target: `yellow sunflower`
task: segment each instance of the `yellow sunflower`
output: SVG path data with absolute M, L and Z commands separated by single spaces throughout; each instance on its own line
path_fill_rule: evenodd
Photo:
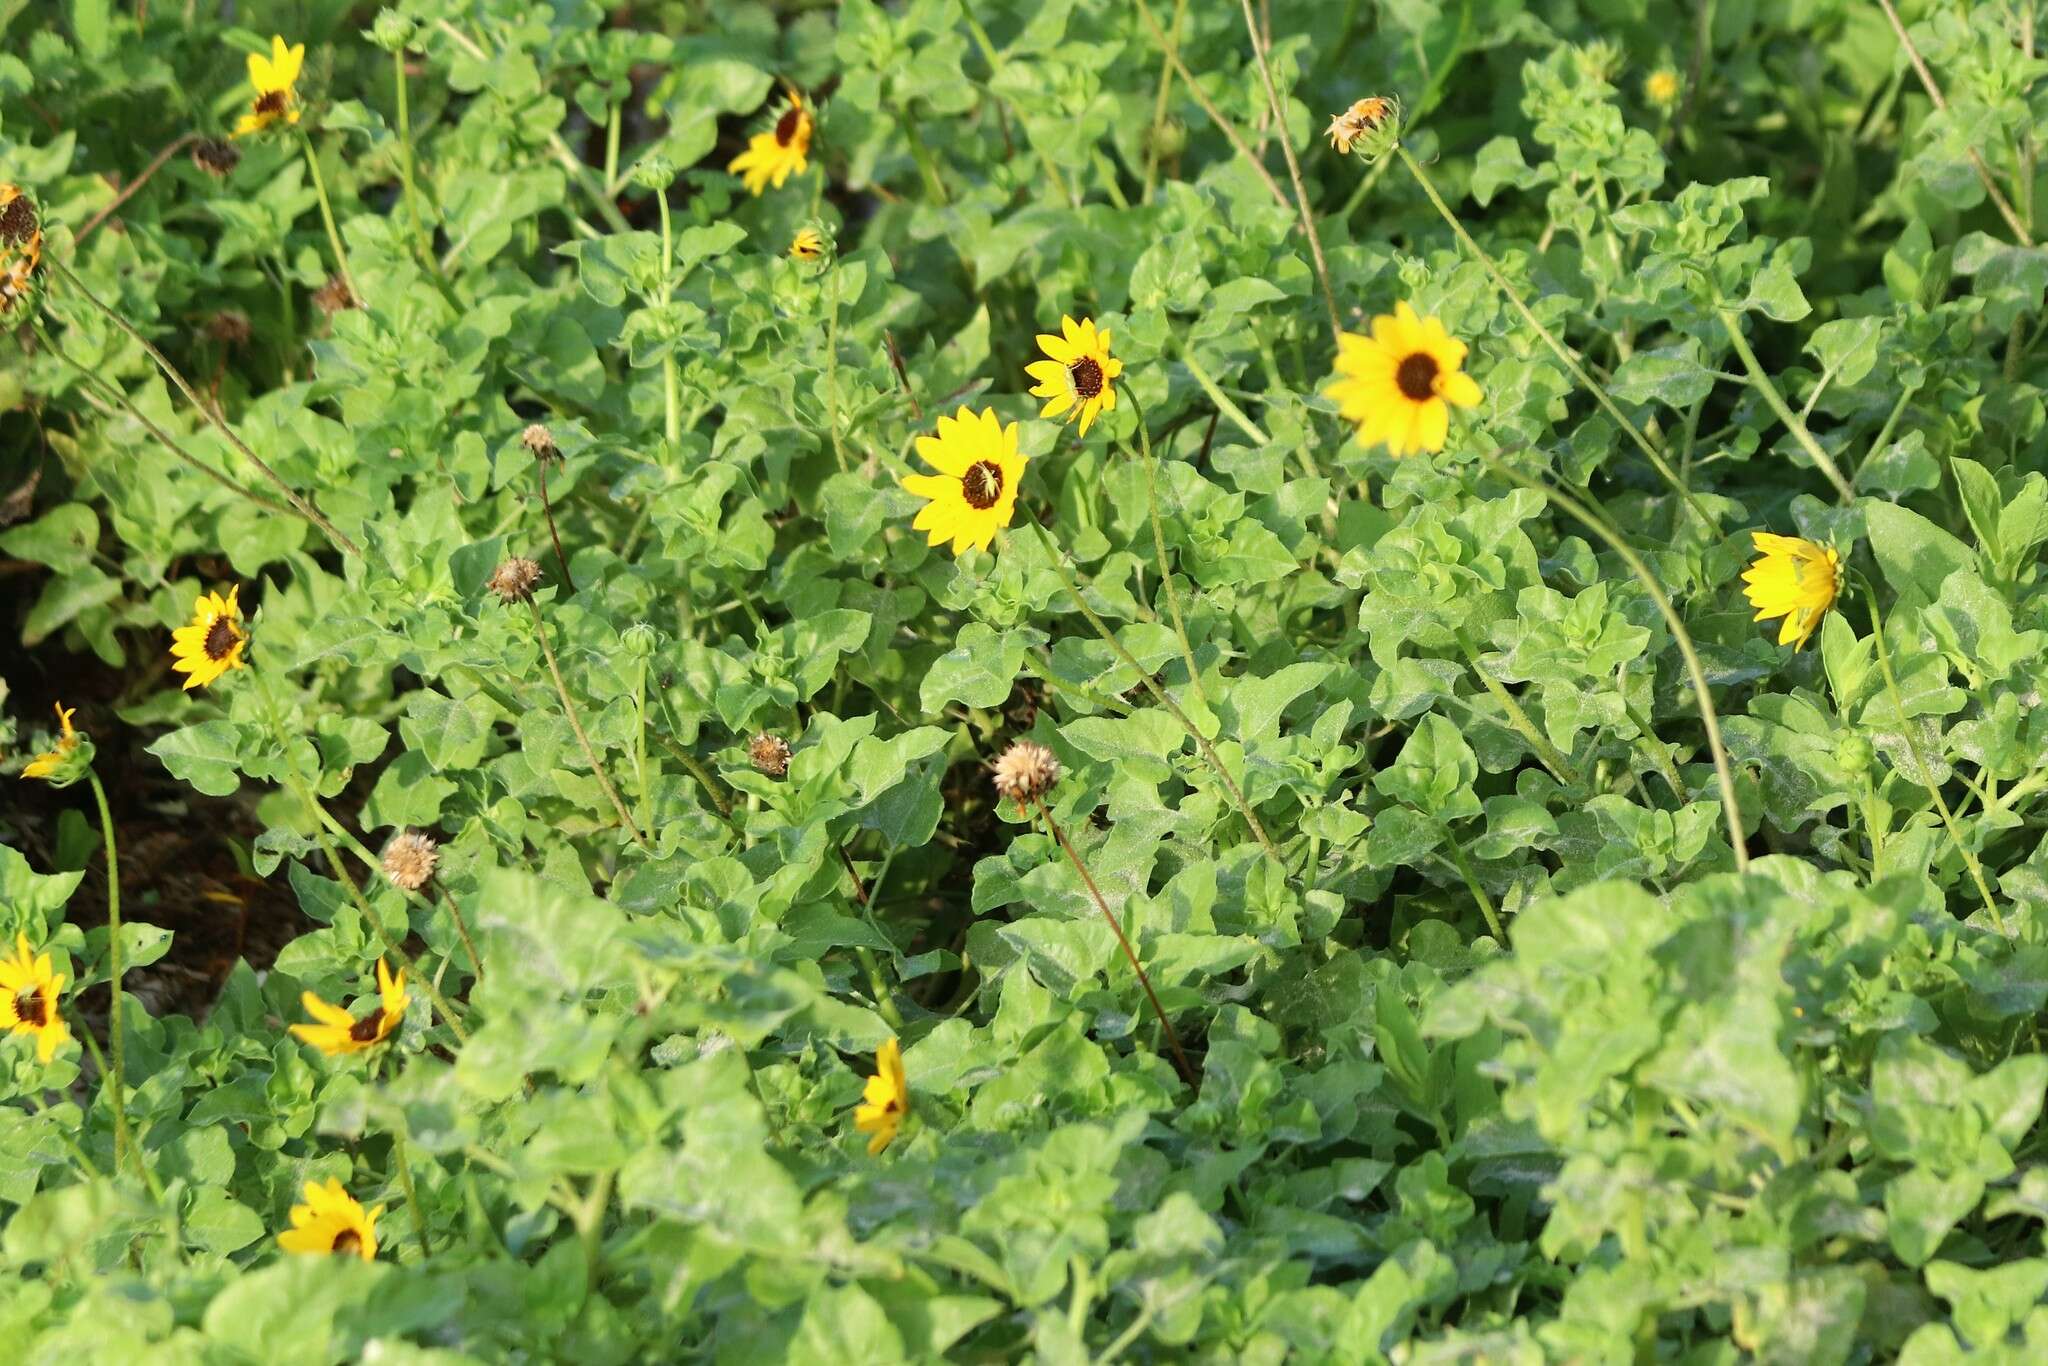
M 53 972 L 49 954 L 34 955 L 25 934 L 18 934 L 16 955 L 0 959 L 0 1024 L 14 1034 L 29 1033 L 36 1035 L 38 1062 L 48 1063 L 58 1047 L 70 1037 L 70 1031 L 59 1014 L 58 1001 L 66 977 Z
M 1062 315 L 1062 335 L 1038 334 L 1037 344 L 1048 359 L 1028 364 L 1027 373 L 1039 382 L 1030 393 L 1047 400 L 1041 412 L 1041 417 L 1079 417 L 1079 434 L 1084 435 L 1100 413 L 1114 410 L 1117 401 L 1113 382 L 1122 372 L 1122 363 L 1110 354 L 1111 333 L 1097 330 L 1092 318 L 1077 321 Z
M 1669 68 L 1660 68 L 1650 73 L 1643 82 L 1643 95 L 1651 105 L 1663 110 L 1668 110 L 1677 104 L 1682 88 L 1678 75 Z
M 892 1038 L 881 1046 L 877 1054 L 877 1073 L 867 1081 L 862 1100 L 855 1111 L 855 1126 L 858 1131 L 870 1134 L 868 1150 L 871 1155 L 878 1155 L 896 1138 L 909 1107 L 909 1094 L 898 1041 Z
M 79 747 L 79 737 L 71 722 L 76 709 L 67 709 L 57 702 L 55 709 L 60 725 L 60 736 L 53 748 L 37 757 L 24 767 L 20 776 L 24 779 L 38 779 L 53 781 L 67 776 L 75 780 L 75 774 L 68 774 L 72 757 Z
M 1017 492 L 1028 458 L 1018 450 L 1018 424 L 1003 425 L 992 408 L 977 415 L 963 405 L 955 417 L 939 416 L 934 437 L 919 437 L 916 442 L 917 454 L 939 474 L 904 476 L 900 482 L 906 490 L 929 501 L 912 522 L 914 529 L 926 532 L 933 547 L 950 540 L 956 557 L 970 546 L 986 550 L 998 530 L 1011 525 Z
M 189 675 L 183 686 L 188 690 L 212 683 L 228 671 L 245 666 L 244 653 L 248 637 L 242 626 L 236 585 L 224 599 L 216 593 L 204 593 L 196 600 L 191 623 L 173 632 L 172 669 Z
M 815 228 L 803 227 L 796 232 L 788 249 L 789 256 L 795 260 L 807 262 L 821 259 L 826 253 L 825 243 L 820 233 Z
M 16 302 L 28 296 L 40 260 L 42 238 L 39 215 L 33 200 L 15 184 L 0 182 L 0 317 L 11 313 Z
M 294 86 L 303 68 L 305 44 L 287 46 L 283 37 L 273 35 L 271 54 L 251 53 L 247 59 L 249 81 L 257 93 L 249 112 L 242 115 L 234 130 L 234 136 L 239 137 L 268 129 L 280 123 L 296 124 L 301 117 Z
M 280 1247 L 289 1252 L 322 1255 L 356 1255 L 366 1262 L 375 1260 L 378 1246 L 375 1226 L 385 1207 L 381 1203 L 366 1210 L 346 1192 L 339 1181 L 331 1178 L 323 1185 L 308 1181 L 303 1188 L 304 1203 L 293 1205 L 288 1213 L 293 1227 L 277 1237 Z
M 1841 581 L 1839 553 L 1833 548 L 1805 539 L 1758 531 L 1751 534 L 1758 557 L 1742 575 L 1745 595 L 1757 610 L 1753 621 L 1784 617 L 1777 643 L 1803 648 L 1839 595 Z
M 383 1042 L 401 1025 L 410 999 L 404 988 L 403 968 L 393 977 L 381 956 L 377 963 L 379 1004 L 360 1020 L 309 990 L 302 994 L 302 1008 L 323 1023 L 290 1025 L 290 1032 L 301 1041 L 313 1045 L 329 1056 L 339 1056 L 368 1050 Z
M 811 113 L 800 95 L 792 89 L 788 94 L 790 105 L 770 131 L 753 135 L 746 149 L 729 164 L 728 172 L 742 176 L 750 194 L 759 197 L 770 184 L 779 190 L 792 174 L 801 174 L 807 167 L 814 122 Z
M 1335 366 L 1339 380 L 1322 392 L 1337 402 L 1344 418 L 1357 424 L 1357 438 L 1363 446 L 1384 443 L 1392 457 L 1442 450 L 1448 435 L 1448 405 L 1471 408 L 1481 401 L 1481 388 L 1461 368 L 1468 346 L 1450 336 L 1437 317 L 1420 318 L 1404 300 L 1393 315 L 1373 319 L 1370 337 L 1342 332 Z

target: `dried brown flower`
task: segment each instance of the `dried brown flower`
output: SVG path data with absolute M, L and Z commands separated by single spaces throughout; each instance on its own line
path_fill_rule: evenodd
M 1021 811 L 1048 792 L 1059 779 L 1062 768 L 1051 750 L 1033 741 L 1020 740 L 1012 743 L 995 762 L 992 782 L 999 794 L 1015 802 Z
M 394 837 L 386 846 L 381 857 L 382 869 L 392 883 L 408 891 L 418 891 L 434 876 L 438 859 L 438 852 L 434 841 L 423 833 L 407 830 Z
M 524 557 L 514 556 L 502 562 L 487 580 L 486 587 L 508 604 L 529 601 L 541 576 L 541 567 L 536 561 Z
M 252 334 L 252 324 L 247 315 L 236 310 L 222 310 L 209 320 L 206 327 L 207 334 L 214 340 L 230 346 L 240 345 L 247 342 Z
M 554 440 L 550 429 L 545 424 L 536 423 L 526 426 L 519 439 L 536 460 L 547 461 L 561 458 L 561 453 Z
M 779 736 L 767 733 L 759 733 L 753 738 L 748 747 L 749 759 L 755 769 L 767 776 L 780 779 L 786 776 L 793 750 L 789 743 Z
M 312 302 L 325 314 L 331 316 L 339 312 L 360 307 L 360 302 L 349 288 L 347 283 L 341 276 L 333 276 L 312 295 Z
M 210 175 L 217 177 L 224 177 L 233 171 L 239 163 L 242 153 L 233 143 L 225 140 L 208 138 L 198 142 L 191 151 L 191 158 L 195 165 Z

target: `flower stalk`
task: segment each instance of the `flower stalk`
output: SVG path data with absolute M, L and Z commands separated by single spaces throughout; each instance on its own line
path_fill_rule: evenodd
M 576 738 L 593 773 L 631 837 L 643 850 L 652 853 L 651 846 L 642 833 L 609 777 L 586 732 L 560 670 L 544 619 L 537 603 L 529 593 L 525 599 L 532 615 L 536 635 L 558 695 Z
M 1179 594 L 1170 566 L 1164 537 L 1158 489 L 1158 461 L 1150 441 L 1146 412 L 1133 393 L 1130 399 L 1136 411 L 1136 430 L 1141 451 L 1140 457 L 1146 476 L 1149 516 L 1160 577 L 1167 597 L 1170 614 L 1192 685 L 1204 706 L 1210 705 L 1185 622 Z
M 1340 316 L 1314 216 L 1286 123 L 1285 109 L 1272 74 L 1263 36 L 1249 0 L 1239 0 L 1253 51 L 1277 131 L 1277 137 L 1295 195 L 1300 221 L 1311 250 L 1312 260 L 1324 295 L 1334 342 L 1342 330 Z
M 125 1051 L 121 999 L 123 978 L 120 882 L 115 826 L 102 783 L 90 767 L 85 774 L 93 793 L 102 829 L 106 866 L 108 913 L 108 953 L 110 989 L 109 1038 L 111 1064 L 106 1073 L 111 1089 L 115 1131 L 115 1169 L 121 1168 L 132 1145 L 125 1111 Z
M 334 216 L 318 157 L 309 135 L 302 128 L 298 134 L 308 166 L 324 228 L 336 261 L 337 271 L 353 305 L 361 306 L 364 300 L 354 281 Z

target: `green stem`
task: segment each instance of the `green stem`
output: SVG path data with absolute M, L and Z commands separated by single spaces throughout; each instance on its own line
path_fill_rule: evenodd
M 1239 131 L 1210 99 L 1180 56 L 1177 44 L 1169 38 L 1144 0 L 1133 1 L 1153 40 L 1197 103 L 1239 155 L 1245 159 L 1265 185 L 1278 206 L 1291 211 L 1293 207 L 1287 196 Z
M 841 472 L 845 473 L 849 468 L 840 433 L 837 375 L 838 361 L 837 328 L 840 300 L 840 279 L 837 269 L 831 269 L 826 327 L 827 353 L 825 358 L 826 370 L 828 416 L 828 428 L 835 457 Z
M 1492 673 L 1483 666 L 1476 648 L 1461 628 L 1456 633 L 1457 641 L 1473 672 L 1494 700 L 1506 713 L 1513 727 L 1530 746 L 1541 764 L 1562 785 L 1569 787 L 1577 785 L 1578 777 L 1568 760 L 1542 733 L 1518 701 Z
M 1159 147 L 1170 111 L 1170 97 L 1174 76 L 1174 63 L 1162 55 L 1150 137 L 1147 142 L 1141 201 L 1150 204 L 1156 187 L 1159 168 Z M 1175 0 L 1174 14 L 1165 38 L 1167 45 L 1177 48 L 1189 0 Z
M 919 169 L 935 201 L 942 206 L 949 204 L 950 200 L 930 150 L 924 142 L 915 122 L 906 111 L 898 110 L 898 123 L 904 133 L 913 158 Z
M 1479 458 L 1491 471 L 1522 488 L 1533 491 L 1586 526 L 1623 560 L 1648 593 L 1668 626 L 1685 662 L 1716 771 L 1736 871 L 1746 872 L 1750 863 L 1743 832 L 1743 818 L 1729 760 L 1705 674 L 1692 638 L 1648 565 L 1613 527 L 1586 505 L 1544 482 L 1532 479 L 1508 467 L 1490 454 L 1479 450 Z
M 426 1214 L 419 1201 L 409 1163 L 404 1138 L 395 1131 L 392 1135 L 394 1161 L 408 1206 L 412 1213 L 423 1262 L 431 1258 L 432 1252 L 428 1234 Z
M 126 1117 L 124 1083 L 125 1054 L 121 999 L 123 978 L 120 885 L 115 826 L 102 784 L 94 771 L 87 769 L 87 776 L 96 804 L 102 828 L 106 865 L 108 910 L 108 951 L 110 986 L 109 1044 L 112 1057 L 108 1077 L 112 1092 L 115 1133 L 115 1165 L 118 1170 L 132 1146 Z
M 1196 359 L 1192 348 L 1185 348 L 1182 354 L 1182 363 L 1209 398 L 1216 409 L 1241 429 L 1253 442 L 1262 447 L 1271 443 L 1271 438 L 1258 427 L 1222 390 L 1214 379 Z
M 355 285 L 331 206 L 319 160 L 308 134 L 300 129 L 299 138 L 305 155 L 323 224 L 336 260 L 337 271 L 354 305 L 360 307 L 366 303 Z
M 603 183 L 608 194 L 614 192 L 617 185 L 617 169 L 619 154 L 622 119 L 622 106 L 616 103 L 611 106 L 607 123 L 605 158 L 603 173 Z
M 1285 872 L 1285 864 L 1247 800 L 1208 740 L 1185 713 L 1138 662 L 1087 603 L 1080 587 L 1047 533 L 1036 520 L 1027 518 L 1028 523 L 1037 534 L 1050 563 L 1085 618 L 1123 663 L 1134 671 L 1142 685 L 1182 726 L 1195 742 L 1204 760 L 1220 780 L 1268 858 Z
M 1890 700 L 1899 718 L 1900 730 L 1919 770 L 1921 783 L 1932 796 L 1948 837 L 1965 864 L 1992 922 L 2001 936 L 2009 935 L 2006 923 L 1991 894 L 1980 863 L 1975 855 L 1961 839 L 1953 813 L 1934 777 L 1932 768 L 1918 741 L 1911 719 L 1907 717 L 1892 667 L 1875 594 L 1866 581 L 1863 586 L 1868 603 L 1875 650 Z
M 1460 845 L 1456 835 L 1444 825 L 1444 846 L 1451 862 L 1477 905 L 1495 940 L 1505 948 L 1510 943 L 1490 897 L 1478 880 L 1475 872 Z
M 1705 527 L 1711 530 L 1715 524 L 1665 458 L 1584 368 L 1573 353 L 1534 314 L 1488 254 L 1476 243 L 1435 187 L 1431 179 L 1401 143 L 1395 143 L 1394 151 L 1461 244 L 1480 264 L 1510 304 L 1610 418 L 1618 424 Z
M 603 1226 L 616 1173 L 615 1169 L 607 1169 L 593 1178 L 586 1198 L 580 1205 L 575 1219 L 585 1258 L 586 1290 L 594 1290 L 598 1282 L 603 1256 Z
M 1621 699 L 1625 712 L 1643 736 L 1644 746 L 1672 790 L 1674 797 L 1681 805 L 1687 802 L 1689 795 L 1682 777 L 1666 746 L 1656 734 L 1649 720 L 1622 694 Z
M 1161 582 L 1164 586 L 1173 623 L 1192 685 L 1199 700 L 1207 707 L 1210 703 L 1192 647 L 1174 577 L 1171 571 L 1164 536 L 1157 483 L 1158 459 L 1150 441 L 1146 416 L 1143 406 L 1132 393 L 1130 400 L 1136 412 L 1136 427 L 1142 451 L 1142 461 L 1146 477 L 1150 521 Z
M 615 811 L 635 842 L 645 851 L 652 853 L 651 847 L 614 787 L 585 731 L 576 708 L 561 674 L 538 603 L 530 595 L 526 600 L 532 614 L 536 635 L 567 718 L 596 779 L 606 794 Z
M 415 160 L 410 124 L 408 85 L 403 47 L 393 50 L 394 76 L 403 183 L 402 187 L 416 248 L 423 263 L 432 265 L 434 260 L 430 242 L 419 210 Z
M 681 435 L 678 369 L 672 348 L 663 354 L 662 363 L 664 398 L 664 433 L 671 455 L 677 451 Z M 656 192 L 661 224 L 661 274 L 660 303 L 665 312 L 671 302 L 673 287 L 673 241 L 671 215 L 666 186 Z
M 1792 411 L 1743 336 L 1739 319 L 1733 312 L 1724 308 L 1716 312 L 1751 382 L 1814 463 L 1836 488 L 1843 503 L 1853 503 L 1856 497 L 1853 490 L 1830 455 L 1821 447 L 1801 420 Z

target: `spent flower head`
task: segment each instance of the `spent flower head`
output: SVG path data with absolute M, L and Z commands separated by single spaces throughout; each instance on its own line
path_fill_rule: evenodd
M 438 861 L 438 850 L 434 841 L 423 833 L 407 830 L 393 837 L 381 855 L 381 868 L 392 883 L 407 891 L 419 891 L 434 876 Z
M 541 567 L 536 561 L 522 556 L 514 556 L 500 562 L 487 581 L 486 588 L 508 604 L 529 601 L 541 577 Z
M 559 460 L 562 454 L 554 439 L 550 428 L 540 423 L 532 423 L 521 432 L 520 442 L 539 461 Z
M 749 744 L 748 751 L 750 764 L 759 772 L 769 777 L 779 779 L 786 776 L 793 752 L 792 748 L 786 739 L 774 734 L 764 732 L 756 735 Z
M 992 782 L 999 795 L 1014 802 L 1021 813 L 1051 790 L 1061 776 L 1061 766 L 1052 751 L 1044 745 L 1028 740 L 1017 740 L 1007 747 L 993 765 Z

